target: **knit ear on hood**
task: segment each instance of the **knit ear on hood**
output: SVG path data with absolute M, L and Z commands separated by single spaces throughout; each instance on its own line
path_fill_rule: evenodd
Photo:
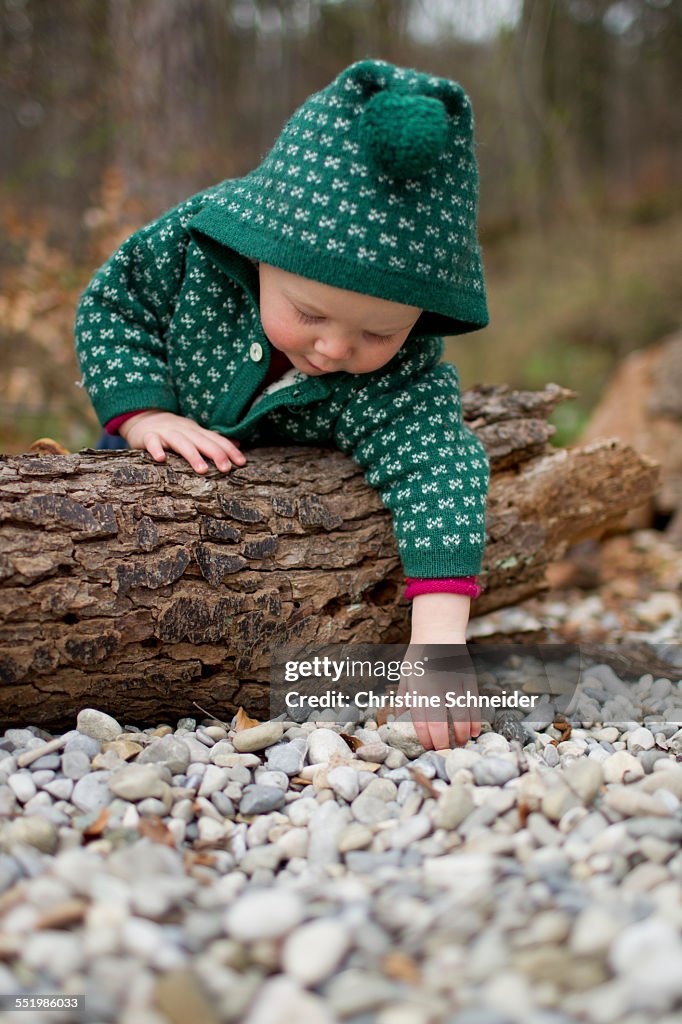
M 419 72 L 412 73 L 422 80 L 416 87 L 413 78 L 409 85 L 396 66 L 378 60 L 364 60 L 352 64 L 339 75 L 338 82 L 346 89 L 359 87 L 367 100 L 376 93 L 388 89 L 433 97 L 441 101 L 450 117 L 456 118 L 464 114 L 471 118 L 471 107 L 468 97 L 460 84 L 451 80 L 432 76 L 428 78 Z
M 419 89 L 411 88 L 401 78 L 397 68 L 379 61 L 366 60 L 355 64 L 341 74 L 340 81 L 346 89 L 359 88 L 365 105 L 360 118 L 360 140 L 369 162 L 378 170 L 396 179 L 417 178 L 435 164 L 446 149 L 452 121 L 457 121 L 458 130 L 472 131 L 470 103 L 459 83 L 442 79 L 422 77 Z

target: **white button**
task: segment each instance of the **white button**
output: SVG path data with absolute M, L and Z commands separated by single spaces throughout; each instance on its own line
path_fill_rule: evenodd
M 262 359 L 263 353 L 263 349 L 260 343 L 255 342 L 250 345 L 250 357 L 254 362 L 258 362 Z

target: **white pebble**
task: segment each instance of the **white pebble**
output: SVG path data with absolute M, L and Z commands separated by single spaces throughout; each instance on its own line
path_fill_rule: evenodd
M 337 754 L 344 758 L 351 759 L 352 753 L 349 747 L 339 734 L 330 729 L 320 728 L 310 734 L 308 745 L 307 757 L 310 765 L 328 763 L 333 754 Z
M 80 711 L 77 717 L 77 731 L 101 742 L 107 742 L 117 739 L 123 730 L 117 720 L 111 716 L 97 709 L 87 708 Z
M 282 952 L 282 962 L 285 972 L 293 977 L 303 986 L 313 986 L 318 984 L 335 971 L 350 946 L 350 939 L 347 928 L 340 923 L 332 920 L 322 919 L 305 924 L 287 937 Z
M 602 765 L 605 782 L 623 782 L 626 776 L 628 776 L 628 781 L 645 776 L 644 769 L 640 761 L 627 751 L 622 750 L 612 754 Z
M 627 737 L 627 749 L 631 752 L 635 753 L 640 750 L 648 750 L 654 747 L 655 741 L 653 734 L 647 728 L 641 727 L 629 733 Z
M 266 891 L 250 892 L 240 897 L 225 913 L 225 926 L 229 934 L 238 941 L 253 942 L 262 939 L 276 939 L 292 930 L 303 919 L 304 907 L 300 897 L 292 892 L 282 889 L 270 889 Z
M 359 786 L 358 773 L 352 768 L 345 766 L 338 766 L 327 773 L 327 782 L 331 786 L 332 790 L 349 803 L 353 801 L 359 792 Z

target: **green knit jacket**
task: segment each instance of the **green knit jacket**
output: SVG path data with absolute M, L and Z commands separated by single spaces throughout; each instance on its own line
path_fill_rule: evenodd
M 479 574 L 485 543 L 485 512 L 490 467 L 482 444 L 462 422 L 457 371 L 453 365 L 441 362 L 443 338 L 419 332 L 418 323 L 402 348 L 385 367 L 364 376 L 339 372 L 310 378 L 294 368 L 257 396 L 269 365 L 271 348 L 260 321 L 257 272 L 251 260 L 193 230 L 192 219 L 221 195 L 219 184 L 192 197 L 131 236 L 96 273 L 80 299 L 75 322 L 76 349 L 85 387 L 102 425 L 124 412 L 154 407 L 189 417 L 203 426 L 250 445 L 287 443 L 337 448 L 353 457 L 392 514 L 395 536 L 406 576 L 420 578 L 458 577 Z

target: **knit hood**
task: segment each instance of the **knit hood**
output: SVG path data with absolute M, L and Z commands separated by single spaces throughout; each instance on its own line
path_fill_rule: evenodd
M 478 170 L 474 147 L 472 105 L 459 83 L 369 59 L 349 66 L 326 88 L 308 98 L 291 117 L 262 163 L 243 178 L 226 180 L 212 190 L 205 207 L 187 223 L 192 237 L 228 273 L 236 252 L 329 285 L 419 307 L 425 311 L 413 333 L 460 334 L 482 328 L 488 323 L 484 278 L 477 232 Z

